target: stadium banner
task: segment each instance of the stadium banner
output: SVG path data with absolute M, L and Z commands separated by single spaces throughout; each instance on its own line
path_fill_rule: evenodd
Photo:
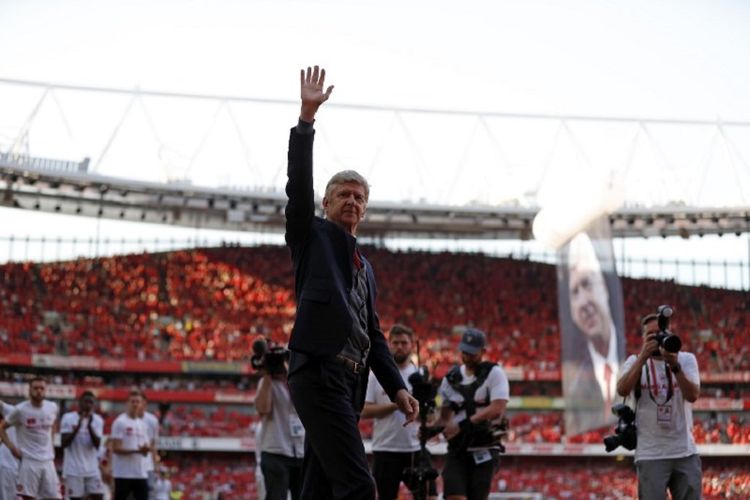
M 160 436 L 157 440 L 157 447 L 159 450 L 178 451 L 205 451 L 228 452 L 253 452 L 255 449 L 255 439 L 251 437 L 238 438 L 234 437 L 204 437 Z
M 234 362 L 151 360 L 102 358 L 90 356 L 68 356 L 45 354 L 1 354 L 0 359 L 0 364 L 9 365 L 68 370 L 84 370 L 110 372 L 159 373 L 218 374 L 248 375 L 254 372 L 250 363 Z
M 241 391 L 205 389 L 201 390 L 189 390 L 146 390 L 145 394 L 150 400 L 162 403 L 229 404 L 254 404 L 255 392 L 245 392 Z M 100 401 L 127 401 L 130 392 L 130 388 L 97 388 L 60 384 L 47 384 L 47 398 L 53 400 L 76 400 L 86 390 L 91 390 Z M 24 399 L 28 397 L 28 384 L 21 382 L 0 382 L 0 398 Z
M 616 384 L 625 355 L 624 310 L 621 284 L 616 272 L 614 253 L 607 216 L 602 217 L 574 236 L 558 251 L 557 280 L 562 352 L 562 383 L 565 402 L 564 422 L 566 435 L 571 436 L 617 423 L 611 411 L 612 404 L 617 402 Z
M 9 398 L 26 399 L 29 395 L 28 391 L 29 387 L 27 383 L 13 382 L 0 382 L 0 398 Z M 76 387 L 72 385 L 52 385 L 47 385 L 46 398 L 54 400 L 72 400 L 76 398 Z
M 191 361 L 183 361 L 181 369 L 182 373 L 201 374 L 251 374 L 251 366 L 249 363 L 229 362 L 211 362 L 203 361 L 199 362 Z

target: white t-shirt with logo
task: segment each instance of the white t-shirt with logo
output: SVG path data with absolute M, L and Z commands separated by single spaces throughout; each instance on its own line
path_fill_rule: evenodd
M 147 434 L 150 442 L 156 443 L 159 437 L 159 420 L 153 413 L 146 411 L 142 418 L 146 425 Z M 145 458 L 146 460 L 146 471 L 154 471 L 154 462 L 152 453 L 150 451 Z
M 30 401 L 25 401 L 16 406 L 14 410 L 6 420 L 16 428 L 17 445 L 21 452 L 23 458 L 39 461 L 47 461 L 54 460 L 54 449 L 52 439 L 52 430 L 59 412 L 57 404 L 44 399 L 40 407 L 34 407 Z
M 64 449 L 63 470 L 63 476 L 91 477 L 99 475 L 98 448 L 94 447 L 88 427 L 90 419 L 93 432 L 101 438 L 103 434 L 104 425 L 102 417 L 94 413 L 84 419 L 76 435 L 70 445 Z M 60 430 L 61 434 L 71 434 L 78 424 L 81 415 L 77 412 L 68 412 L 62 416 Z
M 635 461 L 657 459 L 683 458 L 697 453 L 697 449 L 692 432 L 693 425 L 692 404 L 685 400 L 677 382 L 675 375 L 670 373 L 673 389 L 673 397 L 662 407 L 669 407 L 659 410 L 658 405 L 666 400 L 668 392 L 668 381 L 664 361 L 651 358 L 644 365 L 641 375 L 641 393 L 636 406 L 636 423 L 638 430 L 638 441 L 635 453 Z M 678 361 L 687 379 L 696 384 L 700 384 L 698 365 L 695 357 L 692 353 L 678 352 Z M 625 362 L 621 373 L 626 373 L 636 361 L 637 357 L 631 354 Z M 649 395 L 649 380 L 651 384 L 651 391 L 656 403 Z M 654 373 L 658 381 L 654 385 Z
M 397 410 L 384 417 L 374 419 L 372 446 L 373 451 L 402 452 L 411 452 L 419 450 L 418 424 L 411 424 L 404 427 L 405 415 Z M 370 371 L 365 399 L 366 403 L 381 404 L 391 403 L 390 399 L 376 378 L 373 372 Z M 418 370 L 414 364 L 410 363 L 404 368 L 398 368 L 408 391 L 412 392 L 412 387 L 407 378 Z
M 504 371 L 499 365 L 495 364 L 491 369 L 485 381 L 475 390 L 474 397 L 475 402 L 490 403 L 497 400 L 509 401 L 509 382 L 507 376 Z M 439 393 L 442 399 L 442 403 L 443 407 L 448 406 L 452 402 L 458 404 L 462 404 L 464 400 L 463 396 L 451 386 L 446 377 L 444 377 L 439 388 Z M 476 379 L 476 374 L 468 375 L 464 365 L 460 365 L 460 371 L 462 378 L 461 385 L 468 385 L 473 383 Z M 462 408 L 459 412 L 455 413 L 453 417 L 453 422 L 458 424 L 467 418 L 466 410 Z M 498 446 L 491 446 L 489 447 L 470 447 L 468 451 L 489 450 Z M 477 408 L 476 411 L 481 411 L 481 408 Z
M 0 467 L 12 470 L 16 474 L 20 463 L 12 454 L 7 446 L 0 444 Z M 14 406 L 1 401 L 0 402 L 0 412 L 2 412 L 3 419 L 7 419 L 14 410 Z M 11 441 L 15 444 L 17 444 L 15 428 L 13 427 L 9 427 L 6 432 Z
M 148 434 L 144 420 L 140 418 L 130 418 L 125 412 L 117 417 L 113 424 L 111 434 L 111 439 L 119 439 L 121 443 L 121 448 L 125 450 L 137 450 L 143 446 L 149 444 Z M 112 458 L 112 473 L 115 478 L 142 479 L 147 479 L 146 460 L 145 456 L 140 453 L 120 454 L 113 451 Z

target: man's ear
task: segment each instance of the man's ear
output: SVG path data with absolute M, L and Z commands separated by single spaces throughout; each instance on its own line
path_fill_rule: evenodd
M 324 196 L 321 203 L 321 207 L 323 208 L 324 212 L 326 211 L 329 204 L 329 201 L 327 197 L 325 196 Z

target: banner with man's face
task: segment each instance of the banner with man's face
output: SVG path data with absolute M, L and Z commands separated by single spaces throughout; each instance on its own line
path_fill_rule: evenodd
M 616 270 L 613 247 L 606 217 L 590 225 L 585 232 L 578 233 L 558 252 L 558 290 L 562 353 L 562 372 L 563 394 L 565 401 L 565 434 L 570 436 L 613 424 L 617 421 L 609 409 L 617 401 L 616 385 L 625 356 L 624 311 L 621 285 Z

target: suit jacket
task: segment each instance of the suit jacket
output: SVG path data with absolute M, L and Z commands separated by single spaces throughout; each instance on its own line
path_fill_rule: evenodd
M 574 435 L 608 425 L 614 425 L 617 420 L 605 406 L 605 399 L 602 395 L 602 391 L 594 373 L 593 365 L 587 352 L 586 361 L 563 362 L 563 394 L 566 400 L 565 421 L 565 430 L 567 435 Z M 613 393 L 611 404 L 618 402 L 619 396 Z
M 357 240 L 339 225 L 316 216 L 313 183 L 313 149 L 314 133 L 306 134 L 299 133 L 296 127 L 291 130 L 289 144 L 286 219 L 286 241 L 291 251 L 294 270 L 297 305 L 296 317 L 289 344 L 290 350 L 314 357 L 324 357 L 338 354 L 353 331 L 353 322 L 348 303 L 353 283 L 353 259 Z M 368 334 L 371 345 L 366 367 L 372 370 L 390 398 L 394 399 L 396 392 L 405 386 L 385 340 L 374 305 L 377 292 L 374 274 L 368 261 L 363 256 L 368 288 Z M 367 370 L 362 376 L 367 380 Z

